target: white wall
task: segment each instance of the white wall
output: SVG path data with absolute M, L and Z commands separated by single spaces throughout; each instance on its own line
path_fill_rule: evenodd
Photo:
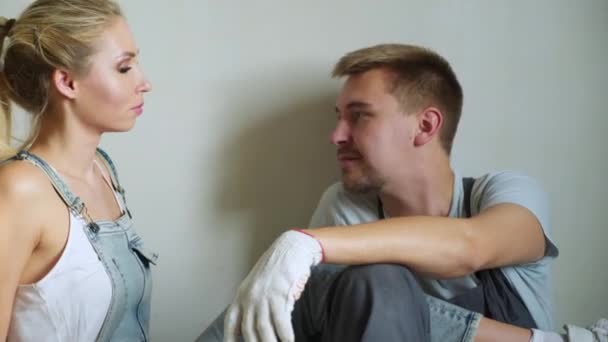
M 556 312 L 557 322 L 587 323 L 600 316 L 608 317 L 608 281 L 606 244 L 608 236 L 607 188 L 604 176 L 608 174 L 606 91 L 608 82 L 608 1 L 437 1 L 288 1 L 128 1 L 122 3 L 142 51 L 142 62 L 155 89 L 146 97 L 146 110 L 133 133 L 108 136 L 103 143 L 116 160 L 138 228 L 149 246 L 162 255 L 155 273 L 152 332 L 155 341 L 192 341 L 230 300 L 238 284 L 264 249 L 284 228 L 305 225 L 323 189 L 338 178 L 333 151 L 327 140 L 334 121 L 333 102 L 340 85 L 327 77 L 334 62 L 346 51 L 382 42 L 416 43 L 432 47 L 451 61 L 466 91 L 464 113 L 456 143 L 454 162 L 464 173 L 475 175 L 494 169 L 518 169 L 541 179 L 552 200 L 554 233 L 562 253 L 555 266 Z M 28 1 L 2 0 L 0 14 L 14 16 Z

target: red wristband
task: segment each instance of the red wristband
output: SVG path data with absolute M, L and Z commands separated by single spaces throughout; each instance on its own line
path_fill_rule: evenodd
M 313 235 L 299 228 L 292 228 L 292 230 L 296 231 L 309 236 L 316 240 L 318 243 L 321 249 L 322 258 L 320 262 L 323 263 L 325 262 L 325 253 L 324 248 L 320 240 Z

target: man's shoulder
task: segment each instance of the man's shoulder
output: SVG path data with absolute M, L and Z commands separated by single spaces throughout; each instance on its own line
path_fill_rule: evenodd
M 538 179 L 522 172 L 508 171 L 501 171 L 488 173 L 476 179 L 471 196 L 471 200 L 473 215 L 485 209 L 501 203 L 508 203 L 517 204 L 526 208 L 536 215 L 545 230 L 549 228 L 549 196 L 542 182 Z
M 531 196 L 536 197 L 545 195 L 544 187 L 540 180 L 524 172 L 518 171 L 506 170 L 504 171 L 497 171 L 489 172 L 475 178 L 475 180 L 472 192 L 472 196 L 478 200 L 492 200 L 492 198 L 500 195 L 501 197 L 510 195 L 517 196 Z
M 507 182 L 514 182 L 512 181 L 521 182 L 539 182 L 536 178 L 526 173 L 521 171 L 509 170 L 501 170 L 499 171 L 493 171 L 487 172 L 475 178 L 475 184 L 481 184 L 485 185 L 489 184 Z

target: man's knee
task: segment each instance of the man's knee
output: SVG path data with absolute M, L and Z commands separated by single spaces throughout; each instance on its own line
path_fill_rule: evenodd
M 331 301 L 328 313 L 328 331 L 325 340 L 332 341 L 349 331 L 351 338 L 345 340 L 387 341 L 408 340 L 423 341 L 428 340 L 430 326 L 429 319 L 429 308 L 424 294 L 411 271 L 403 266 L 391 264 L 375 264 L 371 265 L 349 267 L 343 271 L 332 289 Z M 353 325 L 360 328 L 353 330 Z
M 393 264 L 374 264 L 370 265 L 352 266 L 345 269 L 340 276 L 335 286 L 343 288 L 367 288 L 378 289 L 384 292 L 391 293 L 399 293 L 402 298 L 409 295 L 419 297 L 424 295 L 411 271 L 405 266 Z

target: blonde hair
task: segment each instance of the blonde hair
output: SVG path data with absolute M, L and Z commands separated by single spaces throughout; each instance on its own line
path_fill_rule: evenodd
M 95 44 L 102 33 L 117 17 L 122 17 L 122 12 L 118 4 L 111 0 L 37 0 L 24 10 L 20 17 L 15 20 L 8 20 L 0 16 L 0 51 L 5 51 L 0 67 L 0 160 L 13 154 L 16 150 L 29 147 L 36 138 L 40 129 L 41 118 L 49 105 L 52 72 L 57 69 L 69 70 L 77 75 L 86 75 L 90 66 L 90 58 L 95 52 Z M 31 130 L 29 135 L 16 149 L 11 147 L 11 102 L 15 103 L 31 114 Z
M 430 106 L 436 106 L 443 114 L 443 123 L 440 132 L 441 144 L 445 151 L 450 154 L 461 113 L 463 100 L 463 92 L 455 74 L 447 61 L 438 54 L 427 48 L 412 45 L 396 44 L 382 44 L 361 49 L 348 53 L 339 60 L 332 71 L 332 77 L 340 77 L 358 74 L 377 68 L 386 68 L 392 72 L 392 82 L 389 86 L 390 91 L 400 102 L 406 111 L 415 111 Z

